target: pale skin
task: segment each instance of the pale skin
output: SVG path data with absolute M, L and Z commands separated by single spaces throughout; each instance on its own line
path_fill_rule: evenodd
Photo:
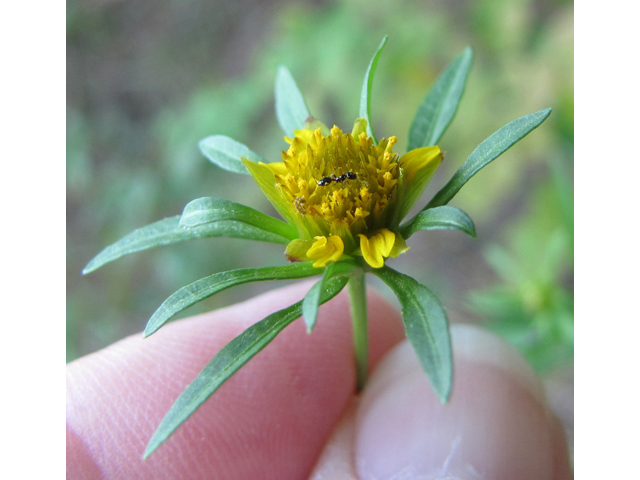
M 306 282 L 273 291 L 231 307 L 171 323 L 146 340 L 137 334 L 67 365 L 67 479 L 335 479 L 340 480 L 402 478 L 461 478 L 565 480 L 572 477 L 563 431 L 557 419 L 549 412 L 538 382 L 517 354 L 482 330 L 468 327 L 453 328 L 456 375 L 450 403 L 441 407 L 406 342 L 400 314 L 374 291 L 369 291 L 370 381 L 362 395 L 355 396 L 355 371 L 348 300 L 345 291 L 322 308 L 315 331 L 309 336 L 301 319 L 292 324 L 213 395 L 166 443 L 146 460 L 141 460 L 147 441 L 173 402 L 218 350 L 255 321 L 302 298 L 313 283 Z

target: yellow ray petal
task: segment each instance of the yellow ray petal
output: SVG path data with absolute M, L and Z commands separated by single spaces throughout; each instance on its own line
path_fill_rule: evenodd
M 401 167 L 404 171 L 405 188 L 403 197 L 402 204 L 397 206 L 399 210 L 396 218 L 400 221 L 404 218 L 411 208 L 421 195 L 443 159 L 443 154 L 438 146 L 430 146 L 413 150 L 402 156 L 400 160 Z
M 344 251 L 344 244 L 342 240 L 339 236 L 332 235 L 327 238 L 326 236 L 319 236 L 315 237 L 315 241 L 311 247 L 307 252 L 307 257 L 311 260 L 315 260 L 313 266 L 316 268 L 320 268 L 326 266 L 329 262 L 338 260 L 342 255 Z
M 395 243 L 396 235 L 388 229 L 381 229 L 369 238 L 364 235 L 360 234 L 360 248 L 365 261 L 374 268 L 381 268 L 384 264 L 384 257 L 388 257 L 391 253 Z

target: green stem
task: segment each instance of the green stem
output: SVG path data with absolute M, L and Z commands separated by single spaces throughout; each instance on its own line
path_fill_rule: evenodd
M 351 277 L 348 283 L 348 290 L 350 299 L 353 328 L 354 348 L 356 363 L 357 384 L 356 386 L 358 393 L 362 390 L 367 380 L 368 370 L 368 336 L 365 273 L 363 272 Z

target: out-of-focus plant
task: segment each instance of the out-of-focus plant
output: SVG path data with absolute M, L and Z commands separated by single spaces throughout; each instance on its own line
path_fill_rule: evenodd
M 555 160 L 549 164 L 552 172 L 551 181 L 539 186 L 532 196 L 529 205 L 530 210 L 512 227 L 510 249 L 493 244 L 485 252 L 486 259 L 500 279 L 500 283 L 486 290 L 475 291 L 470 294 L 469 309 L 487 318 L 487 326 L 514 344 L 538 371 L 542 371 L 568 364 L 573 360 L 574 337 L 573 282 L 572 272 L 573 262 L 573 193 L 566 166 Z
M 219 134 L 200 141 L 201 152 L 215 164 L 228 171 L 251 175 L 283 220 L 262 213 L 243 205 L 211 196 L 189 202 L 180 216 L 166 218 L 135 231 L 103 250 L 83 269 L 86 274 L 124 255 L 159 246 L 205 237 L 226 237 L 247 239 L 286 245 L 285 256 L 292 263 L 284 266 L 239 269 L 213 274 L 179 289 L 158 308 L 145 327 L 145 336 L 151 335 L 178 313 L 208 297 L 236 285 L 265 280 L 294 279 L 322 275 L 303 300 L 272 314 L 247 329 L 221 350 L 178 398 L 148 443 L 145 458 L 160 446 L 206 399 L 289 324 L 302 315 L 310 333 L 315 325 L 319 307 L 348 286 L 351 305 L 358 390 L 364 386 L 368 368 L 367 315 L 365 273 L 374 274 L 390 287 L 400 301 L 406 333 L 438 397 L 446 403 L 450 392 L 453 370 L 447 315 L 435 295 L 425 286 L 385 265 L 387 261 L 409 250 L 406 240 L 421 230 L 456 229 L 475 237 L 475 226 L 466 213 L 447 204 L 474 175 L 542 123 L 551 114 L 548 108 L 512 121 L 481 142 L 452 177 L 415 216 L 403 222 L 440 165 L 444 156 L 437 144 L 455 116 L 464 90 L 472 60 L 471 48 L 466 48 L 442 73 L 418 109 L 409 129 L 406 154 L 393 152 L 398 137 L 392 136 L 378 140 L 371 119 L 371 97 L 374 73 L 388 37 L 384 38 L 368 66 L 361 91 L 359 115 L 350 134 L 335 126 L 330 129 L 310 114 L 305 101 L 288 69 L 280 66 L 276 81 L 276 114 L 290 148 L 281 152 L 282 161 L 269 162 L 240 143 Z

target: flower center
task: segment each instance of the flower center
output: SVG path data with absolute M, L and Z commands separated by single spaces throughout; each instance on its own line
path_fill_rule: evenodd
M 298 130 L 287 152 L 281 152 L 286 171 L 276 175 L 276 181 L 300 215 L 311 217 L 327 235 L 343 231 L 345 227 L 354 235 L 385 227 L 389 208 L 395 201 L 399 173 L 398 154 L 392 152 L 396 137 L 381 140 L 378 146 L 373 145 L 373 140 L 362 131 L 359 135 L 345 134 L 335 125 L 327 137 L 323 136 L 320 130 Z

